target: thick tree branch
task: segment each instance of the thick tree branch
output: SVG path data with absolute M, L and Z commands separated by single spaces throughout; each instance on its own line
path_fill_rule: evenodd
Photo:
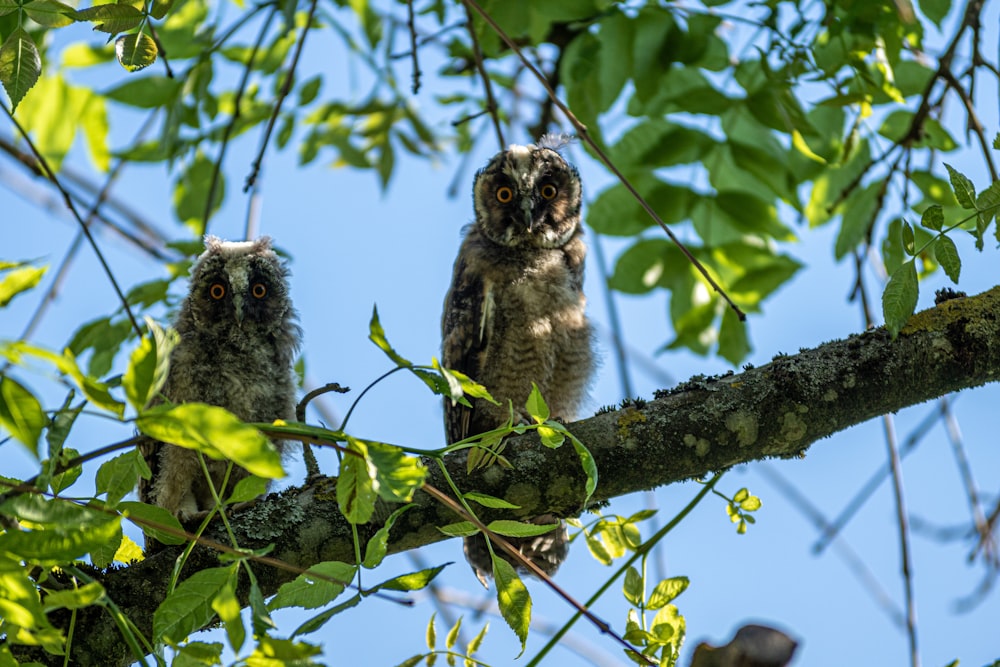
M 1000 286 L 976 297 L 953 299 L 915 315 L 894 342 L 882 328 L 790 355 L 778 355 L 768 365 L 721 377 L 697 377 L 648 401 L 601 414 L 570 425 L 570 430 L 591 449 L 601 477 L 593 500 L 597 503 L 758 459 L 802 456 L 814 442 L 871 418 L 1000 378 L 1000 291 Z M 304 568 L 324 560 L 352 560 L 351 529 L 337 509 L 333 480 L 325 480 L 269 497 L 237 515 L 232 522 L 241 546 L 255 548 L 275 542 L 273 556 Z M 570 516 L 582 510 L 584 476 L 575 452 L 568 445 L 553 451 L 540 446 L 533 434 L 511 440 L 505 452 L 514 469 L 497 466 L 466 475 L 464 455 L 453 457 L 448 466 L 460 488 L 480 490 L 520 505 L 519 515 L 528 516 L 549 512 Z M 108 571 L 100 577 L 109 593 L 142 632 L 150 631 L 153 611 L 163 599 L 177 549 L 166 549 L 141 563 Z M 130 659 L 110 617 L 97 607 L 77 613 L 72 664 L 81 666 L 127 664 Z M 445 539 L 435 527 L 458 520 L 451 511 L 418 492 L 414 508 L 398 519 L 390 539 L 389 552 L 400 552 Z M 292 574 L 255 565 L 264 594 L 271 594 Z M 184 575 L 219 563 L 208 549 L 196 549 Z M 429 482 L 439 488 L 448 488 L 435 466 L 429 466 Z M 35 652 L 30 657 L 53 665 L 63 660 Z M 52 622 L 63 627 L 68 618 L 53 614 Z M 484 511 L 480 517 L 488 521 L 500 515 Z

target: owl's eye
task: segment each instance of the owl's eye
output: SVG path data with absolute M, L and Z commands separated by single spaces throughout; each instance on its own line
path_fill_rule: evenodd
M 499 202 L 505 204 L 510 202 L 513 198 L 513 191 L 510 187 L 502 186 L 496 190 L 496 197 Z
M 550 200 L 555 198 L 558 192 L 558 190 L 556 186 L 550 183 L 546 183 L 540 188 L 540 193 L 544 199 Z
M 210 286 L 209 290 L 209 294 L 212 299 L 216 300 L 220 300 L 224 297 L 226 293 L 226 289 L 224 285 L 220 283 L 215 283 Z
M 251 288 L 251 292 L 252 296 L 258 299 L 262 299 L 266 296 L 267 292 L 266 286 L 261 283 L 255 283 Z

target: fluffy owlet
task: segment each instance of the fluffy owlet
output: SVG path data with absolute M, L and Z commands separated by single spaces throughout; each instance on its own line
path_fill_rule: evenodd
M 163 397 L 175 404 L 198 402 L 224 407 L 246 422 L 270 422 L 276 419 L 294 420 L 296 386 L 293 371 L 294 358 L 300 342 L 301 330 L 289 296 L 287 268 L 272 249 L 268 236 L 251 242 L 228 242 L 208 235 L 205 250 L 192 267 L 189 290 L 181 306 L 174 325 L 181 339 L 172 352 L 168 377 L 162 391 Z M 141 501 L 161 506 L 184 521 L 201 514 L 215 505 L 196 452 L 146 438 L 139 446 L 153 473 L 149 481 L 140 480 L 139 497 Z M 228 462 L 205 459 L 215 487 L 223 498 L 226 491 L 220 488 Z M 236 466 L 230 476 L 229 488 L 250 473 Z M 278 441 L 275 445 L 281 450 L 285 443 Z
M 444 306 L 442 362 L 445 367 L 461 371 L 487 387 L 500 406 L 474 399 L 472 409 L 445 400 L 445 425 L 449 444 L 500 426 L 508 420 L 508 399 L 521 411 L 535 381 L 556 419 L 574 421 L 593 372 L 592 331 L 586 316 L 582 285 L 586 250 L 580 221 L 581 185 L 577 171 L 543 140 L 537 145 L 514 145 L 493 157 L 476 175 L 473 192 L 475 221 L 467 227 Z M 536 538 L 508 539 L 547 574 L 553 574 L 568 553 L 568 534 L 562 521 L 557 529 Z M 477 535 L 465 540 L 465 554 L 481 582 L 493 570 L 483 535 Z M 555 523 L 557 518 L 547 515 L 532 520 L 539 523 Z M 511 561 L 499 548 L 495 553 Z

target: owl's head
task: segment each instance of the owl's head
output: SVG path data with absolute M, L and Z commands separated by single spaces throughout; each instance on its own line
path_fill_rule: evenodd
M 205 238 L 206 249 L 193 265 L 188 297 L 185 305 L 195 326 L 203 333 L 215 334 L 221 338 L 235 338 L 250 332 L 271 333 L 298 329 L 292 322 L 296 316 L 289 297 L 287 278 L 289 274 L 287 267 L 272 249 L 269 236 L 246 242 L 226 242 L 212 235 Z
M 502 246 L 556 248 L 565 245 L 580 228 L 581 186 L 577 170 L 563 159 L 559 153 L 539 142 L 543 145 L 512 145 L 492 158 L 476 175 L 473 194 L 477 226 L 487 238 Z

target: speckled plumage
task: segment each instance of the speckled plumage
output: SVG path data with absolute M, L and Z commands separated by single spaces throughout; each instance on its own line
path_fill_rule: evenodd
M 273 250 L 267 236 L 250 242 L 226 242 L 211 236 L 206 237 L 206 249 L 192 268 L 189 291 L 182 304 L 174 325 L 181 338 L 170 357 L 169 375 L 161 393 L 171 403 L 201 402 L 223 407 L 247 422 L 270 422 L 276 419 L 294 420 L 296 386 L 293 371 L 294 358 L 302 335 L 288 294 L 288 270 Z M 214 506 L 212 495 L 195 452 L 147 438 L 139 446 L 154 475 L 139 485 L 139 500 L 163 507 L 183 521 L 195 517 Z M 216 489 L 220 487 L 228 462 L 205 459 Z M 236 466 L 230 476 L 229 488 L 250 473 Z M 283 441 L 274 444 L 283 450 Z
M 500 406 L 476 399 L 471 409 L 445 400 L 445 426 L 449 443 L 501 426 L 508 419 L 508 399 L 522 412 L 534 381 L 548 404 L 553 417 L 567 422 L 576 418 L 594 369 L 592 330 L 585 313 L 585 299 L 582 288 L 586 249 L 580 224 L 581 186 L 577 171 L 550 147 L 514 145 L 493 157 L 476 176 L 473 193 L 476 220 L 467 229 L 455 263 L 452 283 L 446 299 L 442 323 L 442 365 L 465 373 L 487 387 Z M 568 551 L 565 525 L 543 536 L 511 541 L 547 573 L 554 573 Z M 481 581 L 493 571 L 482 535 L 466 539 L 466 555 Z M 556 518 L 547 515 L 533 520 L 550 524 Z

